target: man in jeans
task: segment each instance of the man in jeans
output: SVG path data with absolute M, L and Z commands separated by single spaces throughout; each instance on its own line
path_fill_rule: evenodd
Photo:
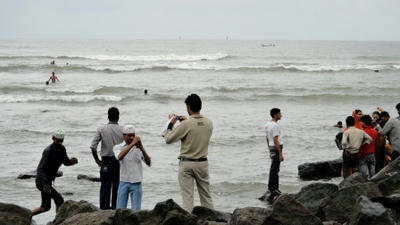
M 360 158 L 360 171 L 363 177 L 367 179 L 367 174 L 366 172 L 368 168 L 369 179 L 373 177 L 375 174 L 375 147 L 376 141 L 378 137 L 378 132 L 373 128 L 372 127 L 372 120 L 371 116 L 367 115 L 363 115 L 360 119 L 364 132 L 366 132 L 372 139 L 371 143 L 362 146 L 360 152 L 359 156 Z
M 371 143 L 372 139 L 369 135 L 362 130 L 355 127 L 355 119 L 351 116 L 346 117 L 347 130 L 344 131 L 342 139 L 343 153 L 343 161 L 342 165 L 343 169 L 343 177 L 345 178 L 349 176 L 355 172 L 359 172 L 359 152 L 362 145 Z
M 272 160 L 270 169 L 269 174 L 268 189 L 270 193 L 267 199 L 268 202 L 272 204 L 276 196 L 280 195 L 279 186 L 279 178 L 280 164 L 284 159 L 282 151 L 283 149 L 283 143 L 281 130 L 277 122 L 281 119 L 282 115 L 280 109 L 276 108 L 270 109 L 270 115 L 273 119 L 267 123 L 265 127 L 266 131 L 266 139 L 268 147 L 270 151 L 270 157 Z
M 109 123 L 98 128 L 95 137 L 94 137 L 90 147 L 94 158 L 96 162 L 100 167 L 100 178 L 101 182 L 100 193 L 100 209 L 116 209 L 116 204 L 119 181 L 119 174 L 120 168 L 118 160 L 115 157 L 113 151 L 113 146 L 118 144 L 122 142 L 123 138 L 122 127 L 118 125 L 119 115 L 119 111 L 116 107 L 111 107 L 108 111 L 108 115 Z M 97 152 L 97 146 L 101 141 L 101 161 L 99 158 Z M 110 205 L 110 195 L 112 194 L 111 201 Z
M 213 204 L 209 188 L 210 184 L 209 180 L 208 159 L 207 161 L 208 147 L 212 133 L 213 127 L 211 120 L 201 115 L 200 112 L 202 105 L 200 97 L 196 94 L 191 94 L 185 100 L 187 111 L 190 117 L 188 119 L 184 116 L 177 117 L 176 115 L 170 115 L 170 120 L 164 135 L 165 140 L 167 144 L 181 141 L 181 145 L 180 154 L 178 158 L 180 160 L 179 165 L 179 173 L 178 177 L 183 201 L 183 207 L 186 211 L 191 212 L 193 207 L 193 200 L 194 180 L 196 183 L 200 198 L 201 206 L 213 209 Z M 175 129 L 173 127 L 177 120 L 183 121 Z
M 118 191 L 117 208 L 127 208 L 127 204 L 129 195 L 131 196 L 131 209 L 136 210 L 141 210 L 142 190 L 142 185 L 141 183 L 143 178 L 142 163 L 143 160 L 149 167 L 151 163 L 151 160 L 144 148 L 141 141 L 140 137 L 135 135 L 136 131 L 133 125 L 126 125 L 123 129 L 124 142 L 115 146 L 114 146 L 113 150 L 116 158 L 120 161 L 120 181 Z

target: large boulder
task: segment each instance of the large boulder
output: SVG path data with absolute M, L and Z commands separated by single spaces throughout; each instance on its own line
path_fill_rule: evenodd
M 156 215 L 154 215 L 152 211 L 148 210 L 132 211 L 134 210 L 128 209 L 117 209 L 115 215 L 114 220 L 114 224 L 117 225 L 128 225 L 135 224 L 148 225 L 152 224 L 156 225 L 161 223 L 162 218 Z
M 32 220 L 32 214 L 30 210 L 13 204 L 1 203 L 0 201 L 0 225 L 30 225 Z
M 341 182 L 339 184 L 339 189 L 341 189 L 352 186 L 360 184 L 367 182 L 367 180 L 360 174 L 362 173 L 357 172 L 346 178 Z
M 197 206 L 193 208 L 192 213 L 193 214 L 197 216 L 200 219 L 207 221 L 223 222 L 227 223 L 230 221 L 232 214 L 230 213 L 221 212 L 216 210 L 210 209 L 206 207 L 198 206 Z
M 298 166 L 298 173 L 301 179 L 307 180 L 322 179 L 326 179 L 334 177 L 340 177 L 341 175 L 342 160 L 340 157 L 339 159 L 328 161 L 322 161 L 310 163 L 305 163 Z
M 248 207 L 244 208 L 239 208 L 235 209 L 231 218 L 229 225 L 262 225 L 267 217 L 267 216 L 273 211 L 269 208 L 251 207 Z
M 351 225 L 395 225 L 395 223 L 391 217 L 389 212 L 382 204 L 378 203 L 371 202 L 367 197 L 362 196 L 356 201 L 355 209 L 352 214 L 351 218 L 348 224 Z
M 330 196 L 334 193 L 338 191 L 338 186 L 334 184 L 328 183 L 313 183 L 303 187 L 302 188 L 298 193 L 293 196 L 295 200 L 307 207 L 311 212 L 313 215 L 317 214 L 319 206 L 320 206 L 323 200 L 324 199 Z
M 398 158 L 394 160 L 389 164 L 372 177 L 371 181 L 378 183 L 382 180 L 393 175 L 395 173 L 400 171 L 400 157 L 398 157 Z
M 67 219 L 77 214 L 84 213 L 94 212 L 99 210 L 99 208 L 98 208 L 92 204 L 86 201 L 82 201 L 78 202 L 71 200 L 67 200 L 69 201 L 64 202 L 59 208 L 55 218 L 50 224 L 51 225 L 56 225 L 60 224 L 66 220 Z
M 386 178 L 379 181 L 378 184 L 379 189 L 381 190 L 383 194 L 387 196 L 392 194 L 399 193 L 400 195 L 400 174 L 399 172 L 395 172 L 390 176 L 386 177 Z
M 115 214 L 114 221 L 114 225 L 129 225 L 133 224 L 148 225 L 175 225 L 179 224 L 192 225 L 196 225 L 197 217 L 184 210 L 171 199 L 163 202 L 158 203 L 153 210 L 149 211 L 147 210 L 135 211 L 128 209 L 118 209 Z
M 342 225 L 342 224 L 335 221 L 325 221 L 324 220 L 323 225 Z
M 305 206 L 298 202 L 291 196 L 286 194 L 280 196 L 274 203 L 272 213 L 269 215 L 267 217 L 263 224 L 264 225 L 277 225 L 275 224 L 284 225 L 322 225 L 322 221 L 317 217 L 312 214 Z
M 369 198 L 378 197 L 382 196 L 381 192 L 375 184 L 371 182 L 360 184 L 341 189 L 332 196 L 324 200 L 319 209 L 317 215 L 320 218 L 324 221 L 332 220 L 340 223 L 344 223 L 350 219 L 351 213 L 356 202 L 361 195 L 367 196 Z
M 371 201 L 379 203 L 381 203 L 384 207 L 393 209 L 398 211 L 399 213 L 400 211 L 400 194 L 393 194 L 395 195 L 388 196 L 376 197 L 371 199 Z
M 114 220 L 115 210 L 100 210 L 102 211 L 98 211 L 87 213 L 80 213 L 68 218 L 63 222 L 59 225 L 114 225 Z
M 78 180 L 85 180 L 95 182 L 100 182 L 100 178 L 95 176 L 86 175 L 82 174 L 78 174 L 77 177 Z

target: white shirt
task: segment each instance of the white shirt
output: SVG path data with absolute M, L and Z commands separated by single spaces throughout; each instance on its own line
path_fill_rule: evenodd
M 273 140 L 274 137 L 278 136 L 278 140 L 281 146 L 282 144 L 283 146 L 282 133 L 277 122 L 273 121 L 269 121 L 265 126 L 266 136 L 268 140 L 268 143 L 270 147 L 274 147 L 275 145 L 275 144 Z
M 144 161 L 143 152 L 142 154 L 141 150 L 134 146 L 125 156 L 122 160 L 119 160 L 120 164 L 120 181 L 133 183 L 142 182 L 143 176 L 142 165 L 142 161 Z M 127 145 L 125 141 L 115 146 L 114 145 L 113 149 L 114 155 L 118 160 L 118 156 L 121 152 Z

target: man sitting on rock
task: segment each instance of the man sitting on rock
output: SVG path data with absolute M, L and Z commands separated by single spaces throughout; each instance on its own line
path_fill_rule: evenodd
M 79 163 L 76 157 L 68 158 L 65 147 L 64 148 L 63 143 L 65 132 L 62 130 L 58 130 L 52 135 L 53 143 L 46 148 L 43 152 L 42 157 L 37 168 L 36 186 L 41 192 L 41 200 L 42 198 L 41 206 L 32 210 L 32 215 L 36 215 L 48 211 L 51 207 L 51 199 L 53 199 L 56 205 L 56 211 L 58 211 L 58 208 L 64 201 L 63 197 L 51 186 L 51 182 L 55 180 L 59 167 L 63 164 L 69 166 Z

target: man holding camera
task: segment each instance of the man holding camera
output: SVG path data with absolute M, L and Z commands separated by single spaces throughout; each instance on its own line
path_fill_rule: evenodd
M 183 207 L 186 211 L 191 212 L 193 207 L 193 201 L 194 181 L 196 181 L 197 188 L 200 198 L 201 206 L 213 209 L 213 205 L 210 193 L 209 186 L 210 185 L 209 178 L 208 162 L 207 158 L 208 152 L 208 147 L 212 133 L 213 127 L 211 120 L 201 115 L 200 112 L 202 105 L 200 97 L 196 94 L 190 94 L 185 100 L 189 119 L 184 116 L 169 115 L 170 119 L 167 129 L 164 135 L 165 140 L 167 144 L 173 143 L 181 140 L 181 145 L 180 154 L 178 158 L 180 160 L 179 165 L 179 173 L 178 178 L 180 186 L 183 203 Z M 173 127 L 178 119 L 181 121 L 180 125 L 174 128 Z

